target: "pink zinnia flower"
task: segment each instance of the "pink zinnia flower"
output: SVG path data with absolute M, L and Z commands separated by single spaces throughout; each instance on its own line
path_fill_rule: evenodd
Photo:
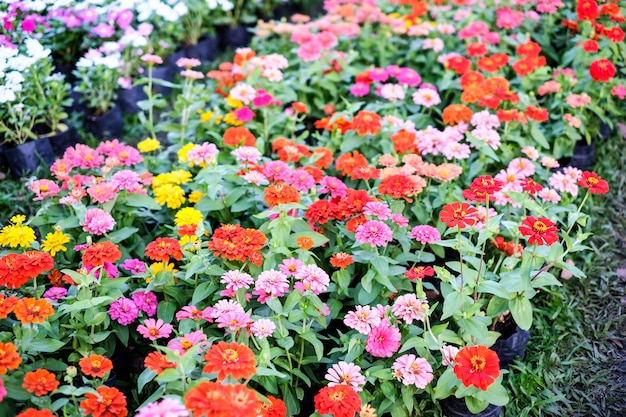
M 158 300 L 156 294 L 151 291 L 139 291 L 132 294 L 132 298 L 135 304 L 140 310 L 144 312 L 150 317 L 154 316 L 157 312 Z
M 541 158 L 541 164 L 542 166 L 550 169 L 554 168 L 558 168 L 560 165 L 558 161 L 555 158 L 546 156 Z
M 130 192 L 135 192 L 143 188 L 142 180 L 140 176 L 136 172 L 129 170 L 122 170 L 115 173 L 111 178 L 111 183 L 118 191 L 122 190 L 126 190 Z
M 288 258 L 283 260 L 283 261 L 279 266 L 279 270 L 287 276 L 292 276 L 296 274 L 303 266 L 303 262 L 295 258 Z
M 320 185 L 323 187 L 318 190 L 320 194 L 326 193 L 330 193 L 332 198 L 343 198 L 347 196 L 347 186 L 339 178 L 328 176 L 324 176 L 320 181 Z
M 50 180 L 46 179 L 41 179 L 33 182 L 29 185 L 30 190 L 34 192 L 37 196 L 32 200 L 37 201 L 45 199 L 43 198 L 54 197 L 59 193 L 60 189 L 58 185 L 54 182 Z
M 401 68 L 398 73 L 395 77 L 400 84 L 404 84 L 410 87 L 417 87 L 421 82 L 421 78 L 419 74 L 414 70 L 410 68 Z
M 369 77 L 372 81 L 385 82 L 389 78 L 389 74 L 385 68 L 375 68 L 369 71 Z
M 329 50 L 333 48 L 338 44 L 338 40 L 336 36 L 332 32 L 326 31 L 322 31 L 315 36 L 316 41 L 321 45 L 322 49 Z
M 250 171 L 246 173 L 241 177 L 244 179 L 249 183 L 254 184 L 257 186 L 268 184 L 269 182 L 266 176 L 261 173 L 257 171 Z
M 573 108 L 577 108 L 586 106 L 591 103 L 591 98 L 588 94 L 584 93 L 580 94 L 571 94 L 567 96 L 565 100 L 567 104 Z
M 132 300 L 127 298 L 121 297 L 116 301 L 111 304 L 109 310 L 109 315 L 112 319 L 125 326 L 132 323 L 139 315 L 139 309 Z
M 229 92 L 230 97 L 241 102 L 246 105 L 250 104 L 257 94 L 256 90 L 251 86 L 244 83 L 240 83 L 231 89 L 230 94 Z
M 245 313 L 245 311 L 241 305 L 237 301 L 231 300 L 219 300 L 213 307 L 211 311 L 211 317 L 215 318 L 215 319 L 224 314 L 231 312 L 238 312 Z
M 112 183 L 106 182 L 100 182 L 92 185 L 86 190 L 89 195 L 94 203 L 104 203 L 111 200 L 116 197 L 117 193 L 116 188 Z
M 327 290 L 330 280 L 330 279 L 327 273 L 316 265 L 305 265 L 298 269 L 298 270 L 295 274 L 295 279 L 299 281 L 294 284 L 294 289 L 299 289 L 303 295 L 307 290 L 317 295 Z
M 96 151 L 103 154 L 107 156 L 113 156 L 123 149 L 126 146 L 117 139 L 112 139 L 114 140 L 109 140 L 102 142 L 96 147 Z
M 151 54 L 144 54 L 141 58 L 142 61 L 149 64 L 158 65 L 162 64 L 163 62 L 162 58 L 159 56 Z
M 521 149 L 521 152 L 525 155 L 530 159 L 534 161 L 536 161 L 539 157 L 539 152 L 535 147 L 531 146 L 526 146 Z
M 196 308 L 196 306 L 186 306 L 176 313 L 176 320 L 191 319 L 196 321 L 205 320 L 211 322 L 213 318 L 212 316 L 213 308 L 208 307 L 203 310 Z
M 160 402 L 153 402 L 142 408 L 138 412 L 134 417 L 189 417 L 189 412 L 185 406 L 177 399 L 165 398 Z
M 250 121 L 254 118 L 255 114 L 249 107 L 245 106 L 242 107 L 234 111 L 234 113 L 236 117 L 239 121 L 245 122 L 249 122 Z
M 578 186 L 577 179 L 570 176 L 562 172 L 556 172 L 550 177 L 548 181 L 551 186 L 555 189 L 561 192 L 567 192 L 576 197 L 578 194 Z
M 226 288 L 232 291 L 236 291 L 241 288 L 250 288 L 250 286 L 254 281 L 252 277 L 248 274 L 237 270 L 232 270 L 225 273 L 222 277 L 220 281 L 221 283 L 226 284 Z
M 421 88 L 412 94 L 412 98 L 414 103 L 428 108 L 440 104 L 441 102 L 440 96 L 436 90 L 429 88 Z
M 230 153 L 240 162 L 247 162 L 255 164 L 260 160 L 262 155 L 257 148 L 249 146 L 241 146 Z
M 218 328 L 227 328 L 232 331 L 236 331 L 247 328 L 252 322 L 252 320 L 248 313 L 243 312 L 239 311 L 233 311 L 222 314 L 214 320 L 218 324 Z
M 297 56 L 301 58 L 305 62 L 310 62 L 315 61 L 321 58 L 321 54 L 323 50 L 323 45 L 315 39 L 314 39 L 301 44 L 297 51 Z
M 255 283 L 255 288 L 253 292 L 254 295 L 258 295 L 258 301 L 263 303 L 268 299 L 274 297 L 279 297 L 285 294 L 289 289 L 289 281 L 286 275 L 279 271 L 272 269 L 271 270 L 262 272 L 257 279 Z
M 357 228 L 355 236 L 356 240 L 360 243 L 368 243 L 374 247 L 381 246 L 385 246 L 393 240 L 391 229 L 385 223 L 374 220 L 370 220 Z
M 368 95 L 370 92 L 370 87 L 367 83 L 358 82 L 351 86 L 350 91 L 349 89 L 351 95 L 358 97 L 362 97 Z
M 211 143 L 204 143 L 195 145 L 192 149 L 188 151 L 187 156 L 189 163 L 195 165 L 201 166 L 210 165 L 216 163 L 216 157 L 219 152 L 215 144 Z
M 404 88 L 399 84 L 394 84 L 389 83 L 382 85 L 378 92 L 380 96 L 392 102 L 399 100 L 403 100 L 405 97 L 405 92 Z
M 404 227 L 408 225 L 409 223 L 408 219 L 401 214 L 392 214 L 390 219 L 400 227 Z
M 263 166 L 262 173 L 271 181 L 286 181 L 290 177 L 292 170 L 285 162 L 281 161 L 269 161 Z
M 200 344 L 202 346 L 208 345 L 206 333 L 205 335 L 202 330 L 198 330 L 193 332 L 186 334 L 182 337 L 178 337 L 170 341 L 167 346 L 170 349 L 178 353 L 182 356 L 191 348 L 196 345 Z
M 43 297 L 47 299 L 52 301 L 57 302 L 67 296 L 67 291 L 68 290 L 63 287 L 52 287 L 44 292 Z
M 424 225 L 420 225 L 414 227 L 410 232 L 410 237 L 424 244 L 437 242 L 437 241 L 441 240 L 441 236 L 438 230 L 432 226 Z
M 85 221 L 83 225 L 83 230 L 89 233 L 96 235 L 100 235 L 108 232 L 112 230 L 116 223 L 112 216 L 107 212 L 101 209 L 97 208 L 93 208 L 86 211 L 85 217 Z
M 345 385 L 351 386 L 356 392 L 362 391 L 362 387 L 366 382 L 365 378 L 361 373 L 361 368 L 353 363 L 352 362 L 348 363 L 343 360 L 332 366 L 326 373 L 325 378 L 329 382 L 328 386 Z
M 539 191 L 538 195 L 542 198 L 543 201 L 546 201 L 554 204 L 558 203 L 561 199 L 561 198 L 557 191 L 554 190 L 549 188 L 543 188 L 543 189 Z
M 626 87 L 622 84 L 620 84 L 613 87 L 612 86 L 611 93 L 612 95 L 617 97 L 621 100 L 624 100 L 626 97 Z
M 165 338 L 169 337 L 174 327 L 170 324 L 165 324 L 163 320 L 159 319 L 157 320 L 149 318 L 145 320 L 143 324 L 137 327 L 137 331 L 144 337 L 153 341 L 154 341 L 160 338 Z
M 78 144 L 74 147 L 68 148 L 65 152 L 63 158 L 69 161 L 71 165 L 84 169 L 97 168 L 101 166 L 104 162 L 104 157 L 95 150 L 83 144 Z
M 201 61 L 197 59 L 193 58 L 180 57 L 176 62 L 176 66 L 183 68 L 183 67 L 188 69 L 191 68 L 196 67 L 201 65 Z
M 366 215 L 377 217 L 380 220 L 386 220 L 390 218 L 391 212 L 386 202 L 368 202 L 365 206 L 363 212 Z
M 266 319 L 259 319 L 250 326 L 250 330 L 253 335 L 257 337 L 257 339 L 261 340 L 272 335 L 276 328 L 276 326 L 272 320 Z
M 376 326 L 380 325 L 382 319 L 382 315 L 380 311 L 376 309 L 372 310 L 371 306 L 356 306 L 356 310 L 346 314 L 343 321 L 345 325 L 357 331 L 362 334 L 369 334 L 372 326 Z
M 414 385 L 422 390 L 433 380 L 432 367 L 425 358 L 419 358 L 412 354 L 405 354 L 398 358 L 392 366 L 394 372 L 394 376 L 405 385 Z
M 316 183 L 314 177 L 304 169 L 300 168 L 294 170 L 286 181 L 290 185 L 294 187 L 299 191 L 307 192 L 311 189 L 315 188 Z
M 425 321 L 425 316 L 428 310 L 428 305 L 427 301 L 417 299 L 416 294 L 404 294 L 404 295 L 397 297 L 392 308 L 392 311 L 395 316 L 405 321 L 406 323 L 411 324 L 413 320 L 421 321 Z
M 99 36 L 101 38 L 110 38 L 115 33 L 115 29 L 111 26 L 104 23 L 100 23 L 100 24 L 93 28 L 92 32 Z
M 120 266 L 122 268 L 128 271 L 132 274 L 134 275 L 138 274 L 145 273 L 145 264 L 141 261 L 137 259 L 127 259 L 127 260 L 123 262 Z
M 366 351 L 375 357 L 391 357 L 400 347 L 401 334 L 398 328 L 389 325 L 385 319 L 379 325 L 372 328 L 368 335 L 366 345 Z
M 442 366 L 454 366 L 455 362 L 455 359 L 459 351 L 459 348 L 455 346 L 449 345 L 445 345 L 442 349 L 443 358 L 442 359 Z
M 515 158 L 510 162 L 508 166 L 507 171 L 515 172 L 526 177 L 533 176 L 535 173 L 535 166 L 530 159 L 523 158 Z

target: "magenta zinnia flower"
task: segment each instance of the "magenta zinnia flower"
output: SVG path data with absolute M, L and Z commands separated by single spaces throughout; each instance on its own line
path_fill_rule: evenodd
M 380 220 L 388 220 L 392 213 L 387 204 L 387 203 L 383 202 L 371 201 L 366 204 L 364 208 L 363 213 L 366 215 L 377 217 Z
M 255 288 L 253 292 L 254 295 L 258 295 L 258 301 L 263 303 L 268 299 L 274 297 L 279 297 L 285 294 L 289 289 L 289 281 L 286 275 L 279 271 L 272 269 L 271 270 L 262 272 L 257 279 L 255 284 Z
M 112 216 L 104 210 L 96 208 L 86 210 L 85 218 L 85 222 L 83 225 L 83 230 L 89 233 L 96 235 L 100 235 L 108 232 L 112 230 L 116 223 Z
M 120 266 L 122 268 L 128 271 L 133 275 L 138 274 L 145 273 L 145 264 L 141 261 L 137 259 L 127 259 L 127 260 L 123 262 Z
M 155 315 L 157 310 L 158 302 L 157 296 L 151 291 L 139 291 L 132 294 L 132 298 L 135 304 L 140 310 L 145 312 L 150 318 Z
M 183 404 L 179 400 L 170 398 L 165 398 L 160 402 L 153 402 L 139 410 L 135 417 L 189 417 L 189 412 Z
M 145 319 L 144 324 L 137 326 L 137 331 L 143 336 L 153 341 L 159 338 L 165 338 L 169 337 L 173 329 L 173 325 L 164 323 L 164 321 L 160 319 L 157 320 L 149 318 L 151 319 Z
M 398 328 L 389 325 L 385 320 L 378 326 L 372 328 L 368 336 L 366 344 L 366 351 L 370 353 L 372 356 L 379 357 L 391 357 L 400 347 L 401 334 Z
M 122 297 L 117 300 L 110 305 L 109 310 L 109 315 L 112 319 L 117 321 L 123 325 L 127 325 L 133 322 L 137 318 L 139 314 L 139 310 L 133 301 L 127 298 Z
M 410 237 L 422 243 L 422 244 L 433 243 L 441 240 L 441 236 L 438 230 L 432 226 L 424 225 L 420 225 L 413 228 L 410 233 Z
M 316 265 L 304 265 L 296 272 L 295 277 L 298 282 L 294 285 L 294 289 L 299 289 L 303 295 L 307 290 L 317 295 L 327 290 L 330 280 L 330 279 L 327 273 Z
M 232 311 L 227 313 L 223 314 L 216 318 L 215 322 L 218 324 L 218 328 L 227 328 L 232 331 L 237 331 L 241 329 L 247 328 L 252 321 L 248 313 L 243 312 L 239 311 Z
M 344 361 L 340 361 L 339 363 L 335 364 L 330 368 L 325 376 L 326 381 L 327 380 L 331 382 L 327 385 L 331 387 L 337 385 L 347 385 L 352 387 L 356 392 L 362 391 L 362 387 L 366 382 L 365 377 L 360 373 L 362 368 L 352 363 L 347 363 Z
M 208 321 L 212 321 L 212 317 L 211 313 L 213 312 L 213 308 L 209 307 L 203 310 L 196 308 L 196 306 L 185 306 L 180 311 L 176 313 L 176 319 L 180 321 L 180 320 L 185 319 L 191 319 L 197 321 L 204 320 Z
M 361 243 L 368 243 L 374 247 L 381 246 L 385 246 L 393 240 L 391 229 L 385 223 L 375 220 L 371 220 L 357 227 L 355 236 L 356 240 Z
M 143 189 L 142 180 L 140 176 L 136 172 L 129 170 L 122 170 L 115 173 L 111 178 L 111 184 L 118 190 L 126 190 L 131 192 L 135 192 L 139 190 Z

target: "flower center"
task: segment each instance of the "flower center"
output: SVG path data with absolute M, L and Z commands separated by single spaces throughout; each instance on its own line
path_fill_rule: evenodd
M 334 401 L 339 402 L 343 401 L 343 393 L 338 391 L 329 395 L 329 398 Z
M 588 183 L 593 186 L 597 185 L 599 181 L 598 180 L 597 178 L 591 177 L 587 179 Z
M 538 220 L 533 223 L 533 230 L 537 233 L 544 233 L 547 231 L 547 227 L 545 223 L 539 220 Z
M 186 350 L 187 350 L 193 346 L 193 343 L 187 339 L 183 339 L 181 342 L 181 347 Z
M 152 328 L 151 328 L 149 332 L 151 334 L 149 335 L 156 336 L 158 334 L 158 330 L 154 327 Z
M 224 362 L 232 363 L 236 363 L 238 361 L 239 357 L 239 356 L 236 350 L 230 349 L 225 349 L 222 353 L 221 355 Z
M 91 365 L 94 370 L 98 370 L 101 369 L 101 365 L 102 365 L 100 360 L 92 360 Z
M 484 370 L 486 364 L 485 362 L 485 358 L 483 357 L 477 356 L 473 356 L 470 360 L 473 373 L 474 372 L 479 372 Z

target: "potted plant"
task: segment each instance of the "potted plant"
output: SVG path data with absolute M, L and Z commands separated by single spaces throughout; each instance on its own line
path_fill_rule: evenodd
M 120 52 L 114 52 L 107 55 L 97 50 L 91 50 L 77 62 L 75 74 L 78 80 L 77 91 L 81 92 L 86 103 L 86 127 L 89 132 L 102 139 L 120 138 L 123 128 L 123 121 L 120 107 L 116 104 L 120 61 L 121 57 Z

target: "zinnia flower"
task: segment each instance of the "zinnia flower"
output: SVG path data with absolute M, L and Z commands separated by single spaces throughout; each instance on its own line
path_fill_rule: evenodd
M 46 299 L 22 298 L 16 304 L 14 308 L 14 313 L 16 317 L 22 324 L 37 323 L 42 323 L 50 316 L 55 313 L 51 303 Z
M 370 353 L 372 356 L 379 357 L 391 357 L 400 347 L 401 334 L 398 328 L 390 325 L 384 319 L 378 326 L 372 327 L 370 332 L 369 332 L 366 344 L 366 351 Z
M 82 258 L 83 264 L 93 267 L 102 265 L 106 262 L 114 263 L 120 259 L 122 254 L 117 245 L 110 242 L 98 242 L 88 247 L 83 254 Z
M 111 360 L 101 355 L 91 354 L 90 356 L 81 358 L 79 361 L 79 365 L 82 373 L 87 376 L 98 378 L 102 378 L 109 372 L 113 369 L 113 365 Z
M 353 417 L 355 413 L 359 413 L 362 403 L 360 398 L 353 388 L 347 385 L 336 385 L 322 388 L 314 398 L 315 408 L 320 414 L 330 414 L 336 417 Z
M 393 240 L 391 229 L 385 223 L 375 220 L 370 220 L 365 223 L 357 227 L 355 238 L 360 243 L 368 243 L 374 247 L 381 246 L 385 246 Z
M 46 369 L 37 369 L 37 370 L 26 373 L 24 377 L 24 381 L 22 385 L 28 392 L 32 393 L 36 396 L 41 396 L 46 395 L 57 389 L 59 385 L 59 381 L 57 381 L 55 375 Z
M 467 346 L 460 350 L 455 358 L 454 374 L 462 381 L 465 387 L 474 386 L 484 391 L 499 377 L 500 373 L 499 359 L 496 353 L 485 346 L 480 345 L 476 346 Z
M 89 393 L 85 393 L 85 400 L 80 402 L 80 406 L 85 414 L 94 417 L 126 417 L 128 414 L 126 398 L 124 394 L 116 388 L 101 386 L 96 389 L 97 394 Z
M 607 181 L 602 179 L 599 175 L 593 172 L 588 171 L 584 171 L 578 180 L 578 183 L 580 187 L 588 189 L 590 194 L 605 194 L 609 191 L 609 187 Z
M 250 348 L 244 345 L 235 342 L 231 343 L 221 341 L 217 344 L 215 344 L 205 353 L 204 358 L 207 363 L 202 370 L 206 373 L 218 373 L 217 378 L 220 381 L 229 376 L 236 380 L 241 379 L 249 379 L 252 375 L 256 374 L 256 362 L 254 354 Z
M 329 381 L 329 386 L 331 387 L 337 385 L 347 385 L 352 387 L 356 392 L 362 391 L 362 387 L 366 382 L 365 378 L 361 373 L 361 368 L 353 363 L 347 363 L 343 360 L 332 366 L 327 372 L 325 379 Z
M 144 362 L 144 366 L 149 369 L 155 372 L 159 375 L 166 369 L 176 368 L 177 364 L 169 360 L 166 355 L 160 352 L 156 351 L 151 353 L 145 358 Z
M 269 402 L 261 401 L 256 411 L 259 417 L 286 417 L 287 412 L 285 404 L 283 401 L 270 395 L 266 395 L 266 397 Z
M 477 210 L 467 203 L 457 202 L 445 205 L 439 215 L 442 222 L 447 224 L 448 228 L 457 227 L 462 229 L 468 226 L 473 226 L 476 222 L 476 216 Z
M 142 408 L 138 412 L 135 417 L 189 417 L 189 412 L 186 408 L 178 399 L 165 398 L 161 401 L 153 402 Z
M 170 324 L 166 324 L 162 319 L 155 320 L 150 318 L 145 320 L 143 324 L 137 327 L 137 331 L 144 337 L 153 341 L 159 338 L 165 338 L 169 337 L 174 327 Z
M 168 262 L 170 256 L 177 260 L 181 260 L 183 255 L 181 251 L 179 241 L 173 238 L 159 238 L 150 243 L 146 246 L 145 253 L 146 256 L 155 261 Z
M 85 221 L 83 225 L 83 230 L 87 232 L 92 234 L 99 235 L 106 233 L 112 230 L 116 223 L 112 216 L 107 212 L 101 209 L 97 208 L 93 208 L 86 211 L 85 217 Z
M 414 385 L 423 390 L 433 379 L 432 368 L 426 359 L 417 357 L 411 353 L 398 357 L 392 366 L 395 377 L 405 385 Z
M 542 217 L 536 218 L 532 216 L 528 216 L 523 220 L 521 225 L 518 228 L 523 236 L 529 236 L 528 243 L 531 244 L 537 243 L 539 245 L 550 245 L 558 241 L 559 238 L 557 234 L 559 230 L 551 220 Z
M 19 366 L 22 361 L 21 357 L 17 351 L 16 347 L 13 343 L 9 342 L 5 343 L 0 342 L 0 375 L 6 374 L 8 370 L 15 370 Z
M 60 230 L 56 230 L 53 232 L 49 232 L 46 237 L 42 242 L 41 250 L 48 252 L 54 257 L 58 252 L 67 250 L 65 244 L 70 242 L 70 238 Z

